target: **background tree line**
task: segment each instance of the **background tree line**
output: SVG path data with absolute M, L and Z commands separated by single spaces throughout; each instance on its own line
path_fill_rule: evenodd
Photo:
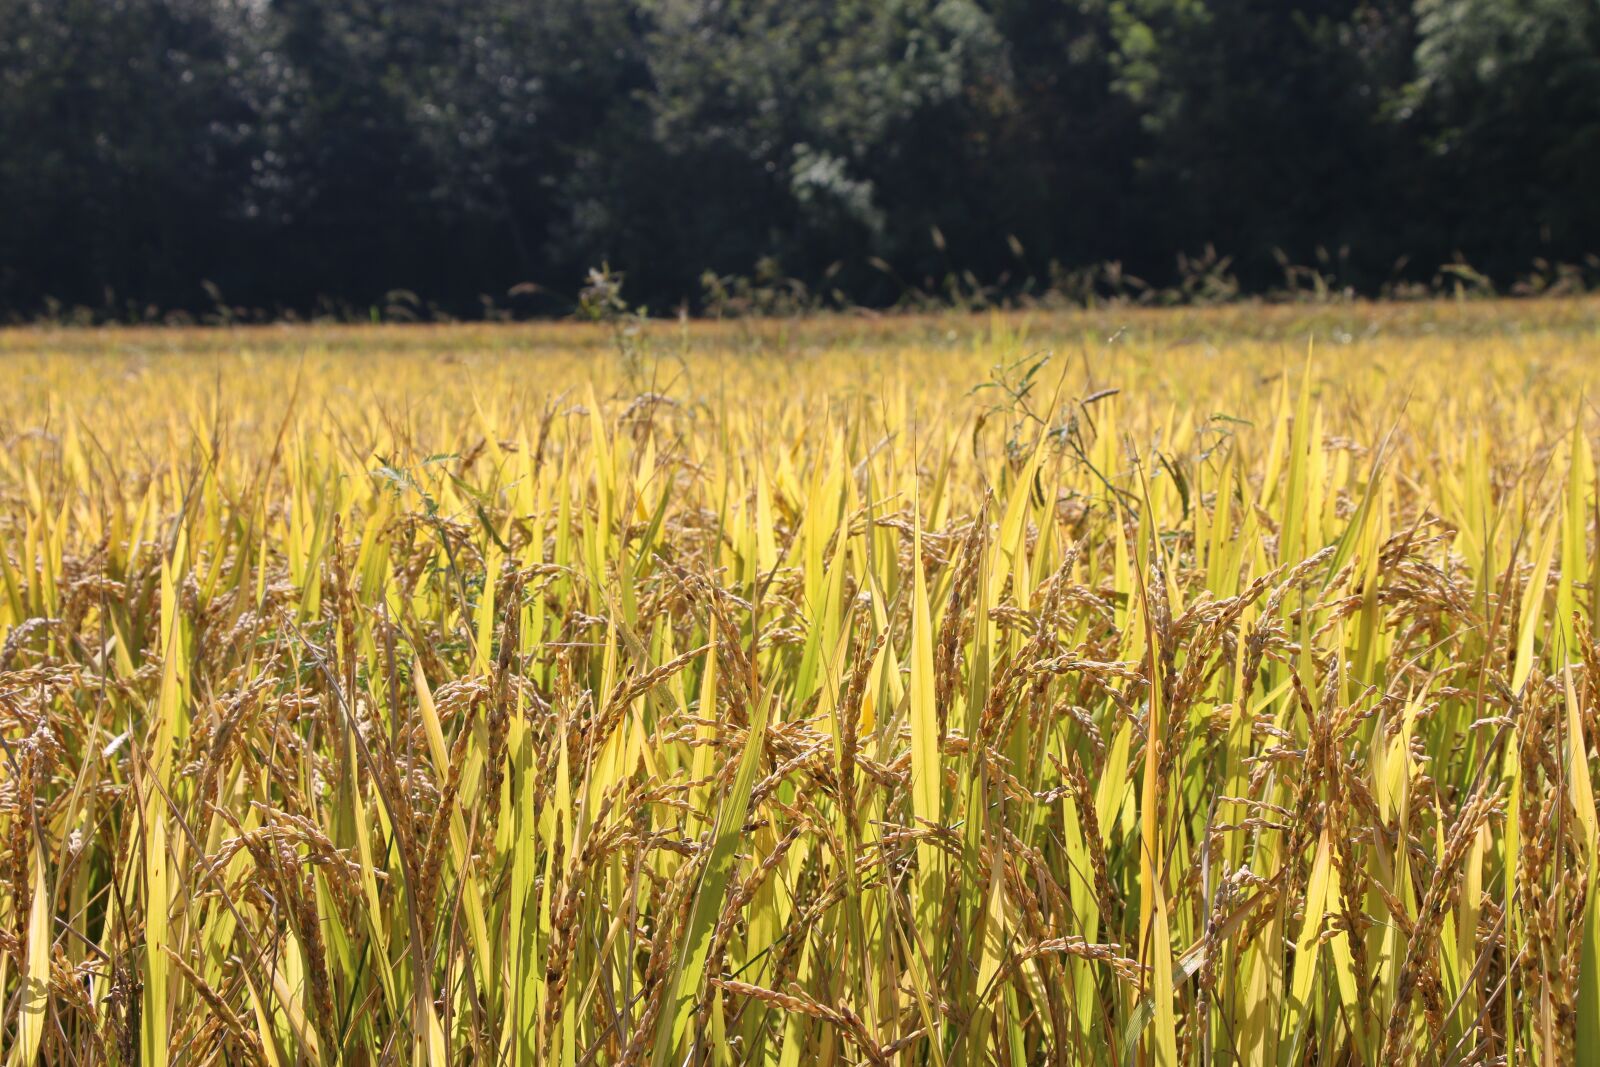
M 1499 283 L 1600 251 L 1600 10 L 1598 0 L 0 0 L 0 315 L 35 316 L 58 302 L 120 317 L 230 303 L 283 314 L 408 302 L 463 316 L 491 307 L 535 314 L 570 310 L 584 270 L 603 261 L 626 273 L 628 298 L 660 309 L 759 294 L 883 304 L 910 293 L 1018 296 L 1047 287 L 1081 299 L 1153 285 L 1190 286 L 1196 298 L 1304 282 L 1368 292 L 1433 278 L 1439 265 Z

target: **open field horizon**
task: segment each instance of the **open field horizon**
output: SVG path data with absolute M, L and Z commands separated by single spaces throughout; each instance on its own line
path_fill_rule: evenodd
M 0 329 L 0 867 L 0 1039 L 10 1063 L 693 1064 L 1557 1064 L 1600 1055 L 1600 825 L 1592 785 L 1600 741 L 1599 299 L 1582 298 L 673 322 Z
M 682 317 L 662 315 L 642 320 L 644 331 L 659 339 L 678 338 L 686 322 L 697 338 L 744 344 L 793 336 L 862 339 L 984 329 L 991 320 L 1032 323 L 1052 334 L 1106 338 L 1120 329 L 1139 329 L 1163 337 L 1204 336 L 1273 339 L 1341 329 L 1353 339 L 1390 329 L 1402 333 L 1595 329 L 1600 323 L 1600 295 L 1505 297 L 1470 295 L 1455 299 L 1286 301 L 1246 300 L 1209 305 L 1152 306 L 1113 302 L 1087 307 L 1023 307 L 974 310 L 886 311 L 860 309 L 777 316 Z M 491 340 L 573 344 L 591 334 L 595 345 L 607 345 L 603 325 L 576 319 L 544 318 L 513 322 L 359 322 L 325 321 L 196 324 L 68 325 L 47 323 L 0 325 L 0 351 L 99 351 L 122 343 L 216 350 L 224 337 L 272 349 L 317 337 L 333 343 L 370 343 L 374 338 L 411 339 L 418 344 L 442 337 L 472 338 L 479 345 Z

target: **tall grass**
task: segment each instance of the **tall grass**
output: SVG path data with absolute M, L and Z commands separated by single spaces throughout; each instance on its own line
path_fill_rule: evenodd
M 1285 341 L 1246 336 L 1240 313 L 1138 318 L 1114 336 L 1086 317 L 659 331 L 618 370 L 600 333 L 574 330 L 7 335 L 12 385 L 0 398 L 0 1038 L 8 1063 L 818 1064 L 1561 1063 L 1600 1055 L 1599 837 L 1592 779 L 1600 701 L 1599 595 L 1592 304 L 1353 310 L 1356 324 L 1277 319 Z

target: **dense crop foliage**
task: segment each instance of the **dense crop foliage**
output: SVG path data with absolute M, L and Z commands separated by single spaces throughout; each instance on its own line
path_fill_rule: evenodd
M 1600 552 L 1596 548 L 1594 304 L 1349 309 L 1315 322 L 1288 311 L 1110 318 L 838 320 L 790 326 L 6 334 L 0 417 L 0 986 L 7 1063 L 856 1064 L 1566 1062 L 1600 1042 L 1600 845 L 1591 773 L 1600 729 Z

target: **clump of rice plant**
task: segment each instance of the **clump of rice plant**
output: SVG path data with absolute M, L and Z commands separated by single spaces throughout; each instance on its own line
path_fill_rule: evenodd
M 574 326 L 8 334 L 0 343 L 13 379 L 0 404 L 0 1034 L 8 1064 L 797 1064 L 1564 1063 L 1600 1053 L 1600 831 L 1592 779 L 1600 702 L 1599 593 L 1592 303 L 1360 309 L 810 322 L 638 328 L 667 359 L 619 369 L 604 332 Z

